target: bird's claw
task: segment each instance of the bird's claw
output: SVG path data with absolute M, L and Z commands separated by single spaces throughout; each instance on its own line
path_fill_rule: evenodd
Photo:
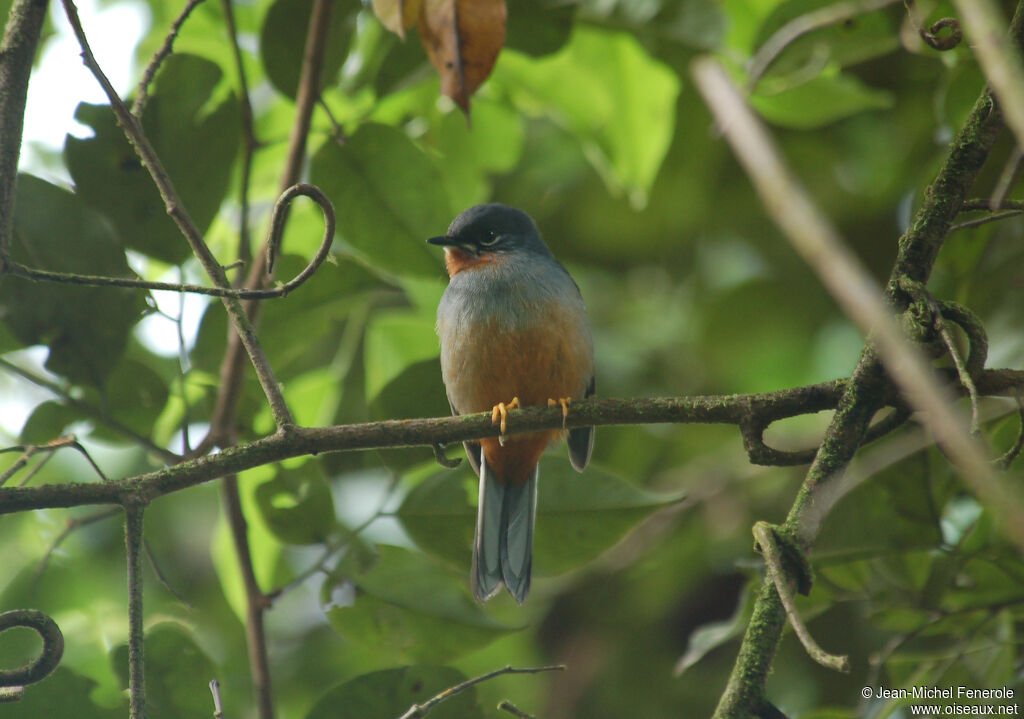
M 569 411 L 569 405 L 571 402 L 571 398 L 564 397 L 556 399 L 549 398 L 547 402 L 548 406 L 561 406 L 562 410 L 562 429 L 566 430 L 566 423 Z
M 505 434 L 507 426 L 507 416 L 508 410 L 520 407 L 518 396 L 513 398 L 509 403 L 500 402 L 492 407 L 492 424 L 499 423 L 500 417 L 500 433 L 498 438 L 500 446 L 504 446 L 506 439 Z

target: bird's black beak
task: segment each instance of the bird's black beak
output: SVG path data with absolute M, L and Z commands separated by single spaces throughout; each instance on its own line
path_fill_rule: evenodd
M 452 237 L 446 236 L 429 237 L 426 241 L 427 243 L 440 246 L 447 248 L 457 248 L 471 255 L 480 255 L 479 248 L 475 246 L 471 243 L 461 242 Z

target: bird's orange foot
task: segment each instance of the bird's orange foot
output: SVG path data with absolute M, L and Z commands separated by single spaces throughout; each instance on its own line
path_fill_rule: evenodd
M 493 407 L 492 412 L 492 424 L 499 423 L 500 416 L 500 426 L 499 445 L 504 446 L 506 440 L 505 435 L 507 423 L 507 416 L 508 410 L 520 407 L 518 396 L 513 398 L 509 403 L 500 402 Z
M 562 419 L 563 417 L 562 429 L 566 430 L 566 422 L 569 411 L 569 405 L 572 401 L 571 398 L 566 397 L 562 398 L 554 399 L 549 398 L 547 402 L 548 406 L 561 406 L 562 410 Z

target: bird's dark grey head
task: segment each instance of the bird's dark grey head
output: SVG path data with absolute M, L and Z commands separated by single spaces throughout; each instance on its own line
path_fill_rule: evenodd
M 544 243 L 534 222 L 526 212 L 498 203 L 476 205 L 463 212 L 454 219 L 445 235 L 428 239 L 428 243 L 449 247 L 455 247 L 475 255 L 490 253 L 503 253 L 523 251 L 552 256 Z

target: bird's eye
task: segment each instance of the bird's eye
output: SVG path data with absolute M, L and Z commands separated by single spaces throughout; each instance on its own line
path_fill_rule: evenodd
M 491 246 L 497 243 L 500 237 L 495 231 L 490 230 L 485 233 L 484 237 L 480 241 L 481 246 Z

